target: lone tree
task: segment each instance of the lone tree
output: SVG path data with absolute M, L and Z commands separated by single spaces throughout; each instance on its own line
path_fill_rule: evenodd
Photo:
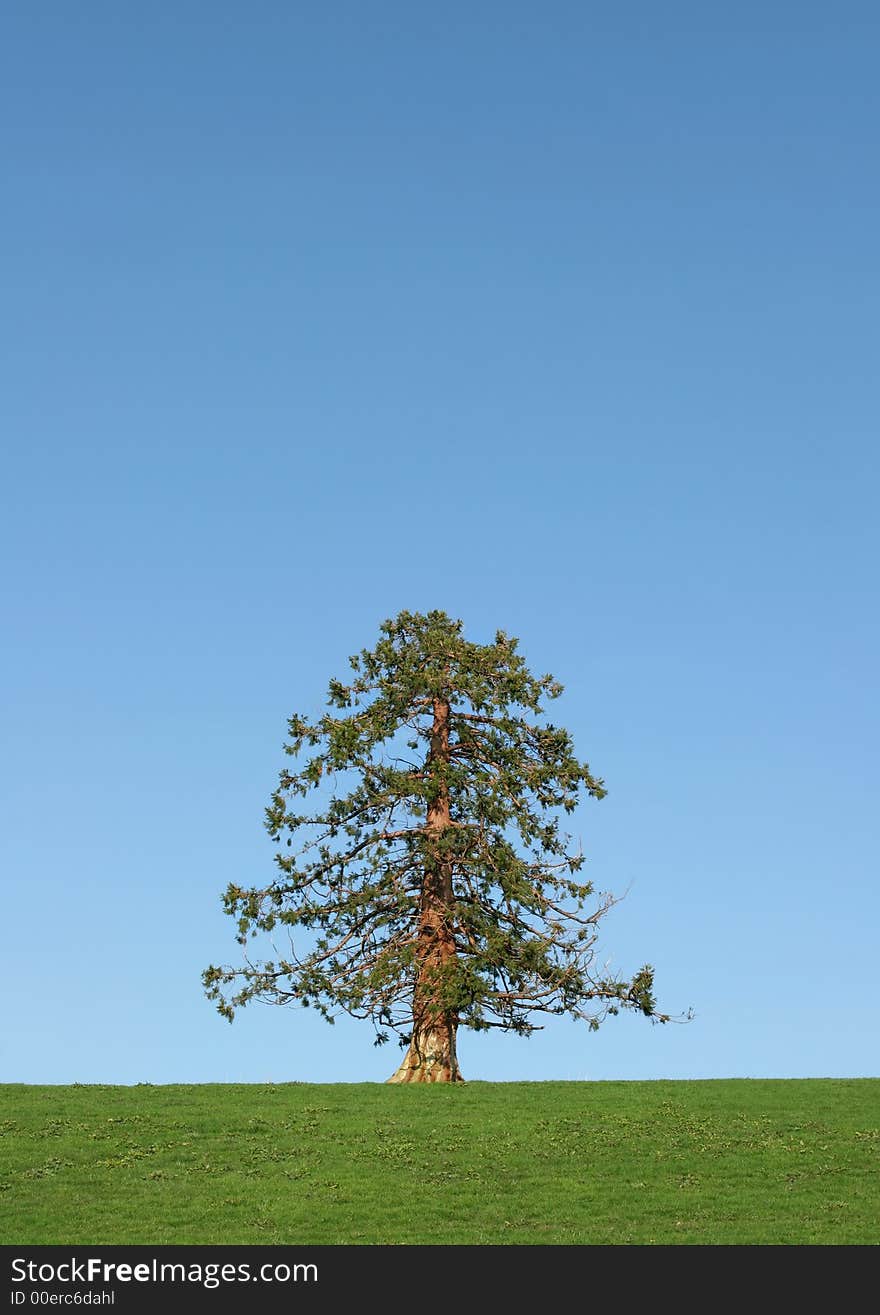
M 563 687 L 549 675 L 535 678 L 517 653 L 517 641 L 499 630 L 491 645 L 465 641 L 461 623 L 436 610 L 424 615 L 405 612 L 383 624 L 376 648 L 351 658 L 352 682 L 329 681 L 329 711 L 315 721 L 293 715 L 285 752 L 298 761 L 299 771 L 284 770 L 265 816 L 269 836 L 281 846 L 274 880 L 259 888 L 228 887 L 223 900 L 243 946 L 259 934 L 288 929 L 290 947 L 268 961 L 205 970 L 205 990 L 228 1020 L 251 999 L 315 1007 L 330 1023 L 340 1011 L 373 1021 L 378 1045 L 396 1032 L 407 1052 L 391 1083 L 462 1081 L 455 1049 L 458 1026 L 531 1034 L 539 1015 L 570 1015 L 596 1029 L 603 1018 L 627 1007 L 663 1023 L 669 1018 L 656 1010 L 650 965 L 627 981 L 596 970 L 597 924 L 615 901 L 577 878 L 584 861 L 559 828 L 560 812 L 572 813 L 582 792 L 599 799 L 604 785 L 574 754 L 570 733 L 545 721 L 541 699 L 557 699 Z

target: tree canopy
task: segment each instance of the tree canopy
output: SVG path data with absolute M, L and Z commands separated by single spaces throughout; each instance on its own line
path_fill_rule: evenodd
M 459 1081 L 456 1029 L 500 1029 L 528 1036 L 546 1015 L 568 1015 L 595 1029 L 606 1016 L 628 1008 L 661 1023 L 669 1018 L 657 1010 L 650 964 L 626 979 L 598 967 L 598 925 L 614 901 L 581 876 L 585 858 L 561 827 L 583 797 L 603 798 L 605 785 L 576 754 L 569 732 L 549 721 L 544 708 L 563 692 L 553 676 L 530 674 L 515 640 L 500 630 L 489 645 L 465 640 L 462 623 L 441 612 L 403 613 L 381 625 L 379 641 L 350 659 L 351 678 L 330 680 L 326 713 L 316 718 L 291 715 L 285 752 L 290 758 L 266 811 L 266 828 L 277 849 L 273 877 L 255 886 L 230 885 L 223 899 L 244 948 L 262 934 L 272 939 L 272 957 L 204 971 L 207 993 L 227 1019 L 252 999 L 314 1007 L 329 1022 L 341 1012 L 372 1022 L 377 1045 L 396 1033 L 408 1053 L 391 1081 Z

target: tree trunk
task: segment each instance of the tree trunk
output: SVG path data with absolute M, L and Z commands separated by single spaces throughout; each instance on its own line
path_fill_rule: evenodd
M 456 1055 L 456 1021 L 441 1020 L 433 1029 L 423 1028 L 414 1031 L 412 1040 L 403 1062 L 395 1073 L 387 1081 L 392 1084 L 416 1083 L 463 1082 Z
M 451 917 L 454 900 L 452 866 L 439 844 L 434 858 L 428 860 L 422 884 L 416 953 L 418 966 L 413 1001 L 413 1033 L 405 1059 L 389 1082 L 394 1084 L 422 1082 L 462 1082 L 456 1052 L 457 1014 L 443 1002 L 444 982 L 448 978 L 450 963 L 456 954 Z M 440 840 L 451 824 L 449 792 L 445 769 L 449 762 L 449 703 L 438 697 L 434 697 L 434 718 L 428 764 L 442 764 L 436 796 L 429 802 L 425 831 Z

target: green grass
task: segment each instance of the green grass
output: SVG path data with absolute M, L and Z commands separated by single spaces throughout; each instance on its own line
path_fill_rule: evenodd
M 880 1080 L 852 1080 L 471 1084 L 455 1088 L 358 1085 L 0 1087 L 0 1242 L 85 1244 L 242 1243 L 880 1243 Z

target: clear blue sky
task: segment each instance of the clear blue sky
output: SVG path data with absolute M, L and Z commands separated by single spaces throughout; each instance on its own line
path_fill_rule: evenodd
M 531 663 L 567 685 L 556 712 L 611 793 L 575 819 L 597 886 L 630 894 L 605 922 L 604 949 L 621 971 L 653 961 L 662 1005 L 697 1012 L 690 1026 L 655 1028 L 636 1018 L 612 1019 L 596 1037 L 562 1021 L 534 1039 L 462 1037 L 464 1076 L 489 1079 L 877 1075 L 878 401 L 880 14 L 875 3 L 378 3 L 56 3 L 7 5 L 0 48 L 2 99 L 2 654 L 3 1081 L 382 1080 L 398 1061 L 360 1025 L 327 1028 L 308 1014 L 252 1005 L 230 1028 L 201 996 L 200 969 L 237 951 L 219 896 L 229 882 L 261 882 L 272 869 L 261 813 L 277 778 L 287 715 L 319 710 L 327 681 L 399 609 L 447 609 L 476 641 L 507 628 Z

